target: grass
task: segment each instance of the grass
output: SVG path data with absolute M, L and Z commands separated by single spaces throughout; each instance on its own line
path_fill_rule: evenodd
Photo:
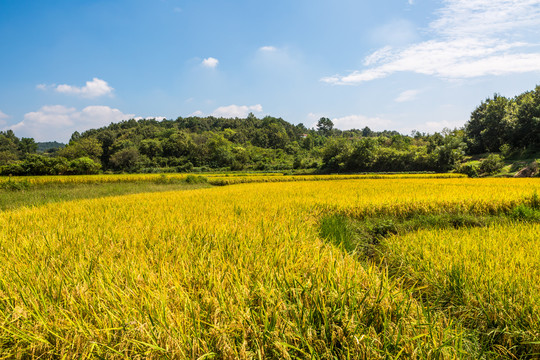
M 17 186 L 0 189 L 0 210 L 4 211 L 16 209 L 25 206 L 35 207 L 50 203 L 54 203 L 84 199 L 90 199 L 124 195 L 142 193 L 148 193 L 181 190 L 188 190 L 204 188 L 212 186 L 205 183 L 169 182 L 165 181 L 161 182 L 157 181 L 155 182 L 128 182 L 106 183 L 82 183 L 60 184 L 49 184 L 42 186 Z

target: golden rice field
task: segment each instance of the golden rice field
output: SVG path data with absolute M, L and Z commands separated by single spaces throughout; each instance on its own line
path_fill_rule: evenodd
M 212 173 L 208 174 L 204 174 L 210 184 L 217 185 L 228 185 L 242 183 L 265 182 L 277 182 L 327 180 L 362 179 L 397 178 L 463 178 L 467 176 L 461 174 L 448 173 L 436 174 L 406 174 L 384 175 L 373 174 L 345 175 L 286 175 L 279 173 L 233 173 L 229 174 Z M 10 181 L 22 181 L 37 185 L 60 184 L 73 184 L 112 183 L 156 181 L 165 179 L 172 180 L 185 180 L 189 175 L 196 176 L 200 176 L 200 174 L 104 174 L 100 175 L 68 175 L 34 176 L 26 176 L 0 177 L 0 183 Z
M 405 217 L 411 214 L 464 213 L 479 215 L 505 214 L 519 205 L 536 206 L 534 194 L 540 191 L 540 179 L 390 178 L 340 178 L 339 182 L 331 177 L 317 181 L 267 181 L 176 192 L 149 193 L 66 202 L 0 212 L 0 358 L 11 359 L 43 358 L 196 359 L 370 359 L 540 358 L 540 228 L 538 223 L 509 219 L 484 227 L 415 231 L 402 236 L 390 236 L 383 243 L 387 253 L 380 264 L 365 260 L 355 252 L 347 252 L 323 238 L 320 232 L 321 218 L 336 213 L 359 219 L 380 214 Z M 386 264 L 399 264 L 399 275 L 391 276 Z M 489 349 L 481 344 L 491 335 L 493 345 Z

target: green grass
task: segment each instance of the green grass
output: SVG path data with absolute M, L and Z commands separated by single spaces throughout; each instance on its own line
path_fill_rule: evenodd
M 187 182 L 183 181 L 179 182 L 163 181 L 159 181 L 152 182 L 132 182 L 110 183 L 78 184 L 54 184 L 27 186 L 16 186 L 0 188 L 0 211 L 13 210 L 22 207 L 40 206 L 45 204 L 83 199 L 89 199 L 121 195 L 152 192 L 159 192 L 179 190 L 188 190 L 208 187 L 212 186 L 203 182 Z

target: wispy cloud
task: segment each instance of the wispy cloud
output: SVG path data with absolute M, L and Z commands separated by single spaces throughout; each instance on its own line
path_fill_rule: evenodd
M 205 67 L 210 68 L 216 68 L 219 63 L 218 59 L 211 57 L 204 59 L 201 64 Z
M 64 84 L 58 85 L 54 85 L 38 84 L 35 88 L 42 90 L 46 90 L 50 88 L 59 93 L 79 96 L 85 98 L 94 98 L 106 95 L 111 95 L 114 89 L 104 80 L 97 78 L 93 78 L 92 80 L 86 82 L 85 86 L 79 87 L 71 85 Z
M 404 91 L 397 96 L 395 100 L 397 102 L 405 102 L 410 101 L 415 99 L 420 92 L 421 91 L 417 90 L 411 89 L 412 90 L 408 90 Z
M 263 46 L 259 48 L 259 51 L 266 52 L 273 52 L 277 51 L 277 48 L 273 46 Z
M 432 39 L 401 48 L 385 47 L 366 57 L 364 64 L 366 69 L 354 71 L 346 75 L 337 75 L 321 78 L 323 82 L 340 85 L 354 85 L 364 82 L 386 77 L 397 72 L 410 72 L 434 76 L 446 79 L 462 79 L 490 75 L 499 75 L 540 71 L 540 46 L 525 39 L 540 34 L 540 0 L 444 0 L 445 6 L 437 12 L 438 18 L 429 25 L 429 32 L 435 35 Z
M 133 118 L 134 114 L 125 114 L 119 110 L 105 106 L 90 106 L 86 107 L 80 111 L 73 107 L 68 107 L 61 105 L 52 105 L 48 106 L 44 106 L 37 111 L 25 113 L 23 121 L 10 127 L 17 133 L 34 138 L 38 141 L 46 141 L 50 140 L 67 141 L 74 131 L 83 131 L 92 128 L 96 128 L 108 125 L 112 122 L 117 122 Z

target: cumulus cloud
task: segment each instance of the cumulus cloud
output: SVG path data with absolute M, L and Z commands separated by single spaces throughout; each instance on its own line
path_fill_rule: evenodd
M 397 102 L 405 102 L 410 101 L 415 99 L 420 92 L 421 91 L 417 90 L 411 89 L 412 90 L 408 90 L 404 91 L 398 95 L 395 100 Z
M 243 105 L 242 106 L 236 105 L 232 105 L 219 107 L 213 111 L 211 115 L 215 117 L 232 118 L 238 117 L 239 118 L 245 118 L 250 112 L 261 113 L 263 110 L 261 104 L 249 106 Z
M 219 62 L 216 58 L 210 57 L 208 58 L 207 58 L 202 61 L 202 65 L 205 67 L 212 68 L 216 68 L 219 63 Z
M 344 130 L 355 129 L 361 129 L 367 126 L 375 130 L 383 130 L 388 128 L 392 123 L 391 121 L 380 117 L 369 117 L 362 115 L 350 115 L 331 119 L 334 124 L 336 128 Z
M 137 116 L 139 117 L 133 117 L 133 119 L 138 120 L 152 120 L 161 121 L 166 119 L 166 117 L 162 116 L 153 116 L 143 117 Z
M 23 120 L 10 128 L 22 136 L 32 137 L 38 141 L 50 141 L 55 140 L 65 142 L 69 140 L 73 132 L 77 131 L 81 132 L 93 128 L 97 128 L 108 125 L 112 122 L 117 122 L 133 118 L 134 114 L 125 114 L 119 110 L 111 108 L 107 106 L 90 106 L 86 107 L 80 111 L 73 107 L 68 107 L 61 105 L 52 105 L 50 106 L 44 106 L 37 111 L 25 114 Z
M 367 56 L 364 62 L 366 69 L 354 71 L 345 75 L 337 75 L 321 78 L 323 82 L 339 85 L 354 85 L 364 82 L 386 77 L 397 72 L 410 72 L 448 79 L 463 79 L 489 75 L 499 75 L 540 71 L 540 48 L 538 44 L 525 41 L 524 39 L 537 37 L 540 33 L 540 0 L 444 0 L 444 7 L 437 12 L 437 19 L 429 24 L 428 32 L 434 35 L 432 39 L 399 48 L 385 47 Z
M 106 95 L 111 95 L 114 89 L 105 81 L 101 79 L 97 78 L 93 78 L 91 81 L 87 81 L 85 86 L 80 87 L 64 84 L 57 85 L 55 84 L 51 85 L 41 84 L 36 85 L 36 89 L 43 90 L 52 89 L 59 93 L 79 96 L 85 98 L 95 98 L 100 97 Z

